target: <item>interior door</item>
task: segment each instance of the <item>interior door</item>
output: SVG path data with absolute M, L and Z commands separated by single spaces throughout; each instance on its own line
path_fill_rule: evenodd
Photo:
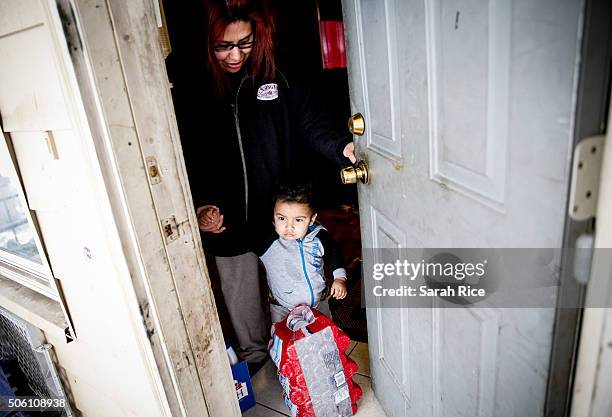
M 365 115 L 366 134 L 355 138 L 359 155 L 369 163 L 370 184 L 358 186 L 363 248 L 558 248 L 562 246 L 570 162 L 581 1 L 492 0 L 488 1 L 400 0 L 343 0 L 352 111 Z M 375 308 L 370 303 L 368 310 L 369 345 L 374 391 L 389 416 L 538 416 L 543 415 L 555 308 Z M 364 259 L 364 275 L 369 267 Z

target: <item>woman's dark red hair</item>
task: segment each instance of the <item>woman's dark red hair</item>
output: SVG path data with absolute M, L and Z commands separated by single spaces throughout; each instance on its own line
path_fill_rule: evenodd
M 266 0 L 205 0 L 204 3 L 207 20 L 207 61 L 215 90 L 220 95 L 224 95 L 227 89 L 227 78 L 224 71 L 215 56 L 214 44 L 221 39 L 227 26 L 233 22 L 244 21 L 251 23 L 255 36 L 255 43 L 249 57 L 250 72 L 255 82 L 262 82 L 274 80 L 276 68 L 274 54 L 274 37 L 275 27 L 273 15 Z

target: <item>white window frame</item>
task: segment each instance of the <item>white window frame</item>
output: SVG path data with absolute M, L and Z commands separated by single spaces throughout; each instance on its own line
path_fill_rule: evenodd
M 24 209 L 26 219 L 34 234 L 34 238 L 37 250 L 41 260 L 41 265 L 37 263 L 4 250 L 0 247 L 0 275 L 12 280 L 56 301 L 60 301 L 58 291 L 43 243 L 37 223 L 33 214 L 29 207 L 19 173 L 18 165 L 9 145 L 10 140 L 0 124 L 0 152 L 5 153 L 12 163 L 11 167 L 6 167 L 7 173 L 11 181 L 17 190 L 19 201 Z

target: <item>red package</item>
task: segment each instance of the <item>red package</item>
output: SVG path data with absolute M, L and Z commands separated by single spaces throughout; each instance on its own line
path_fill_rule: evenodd
M 333 412 L 340 416 L 350 416 L 357 412 L 357 401 L 362 397 L 362 390 L 352 379 L 358 369 L 358 365 L 344 354 L 350 343 L 350 338 L 334 324 L 332 320 L 317 310 L 305 305 L 299 305 L 290 312 L 286 319 L 273 325 L 269 354 L 278 369 L 278 377 L 284 391 L 284 399 L 293 417 L 317 417 L 315 409 L 323 410 L 338 407 Z M 309 337 L 313 338 L 301 343 L 302 349 L 301 358 L 295 342 Z M 316 390 L 317 401 L 313 402 L 308 387 Z M 313 369 L 303 370 L 302 362 Z M 303 346 L 308 346 L 310 351 L 305 351 Z M 308 357 L 311 350 L 314 354 Z M 322 350 L 318 353 L 319 345 Z

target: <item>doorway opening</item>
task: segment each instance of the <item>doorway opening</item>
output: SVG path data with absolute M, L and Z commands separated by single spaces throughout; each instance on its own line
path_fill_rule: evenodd
M 337 130 L 346 132 L 350 110 L 341 0 L 321 2 L 314 0 L 291 2 L 273 0 L 271 4 L 276 20 L 276 37 L 277 65 L 280 70 L 300 79 L 307 80 L 318 106 Z M 317 201 L 318 220 L 339 244 L 348 278 L 346 299 L 340 300 L 330 299 L 330 308 L 334 320 L 352 339 L 349 349 L 359 356 L 361 377 L 369 379 L 366 312 L 361 299 L 361 240 L 357 191 L 356 185 L 343 185 L 340 178 L 340 167 L 304 145 L 291 171 L 298 170 L 313 183 Z M 206 140 L 206 126 L 193 121 L 198 118 L 198 102 L 193 100 L 193 90 L 206 79 L 206 31 L 203 10 L 197 2 L 172 2 L 163 5 L 171 47 L 166 63 L 183 149 L 187 140 Z M 226 340 L 233 343 L 236 339 L 222 293 L 214 258 L 207 253 L 207 264 L 223 333 Z M 284 405 L 281 412 L 275 405 L 282 403 L 282 395 L 275 390 L 269 392 L 267 387 L 254 381 L 255 396 L 259 403 L 285 414 L 289 413 Z M 205 187 L 214 176 L 212 172 L 209 178 L 188 177 L 192 191 L 198 187 Z M 328 282 L 333 280 L 330 270 L 326 275 Z M 223 155 L 208 155 L 203 157 L 223 158 Z M 204 95 L 197 100 L 207 100 Z

